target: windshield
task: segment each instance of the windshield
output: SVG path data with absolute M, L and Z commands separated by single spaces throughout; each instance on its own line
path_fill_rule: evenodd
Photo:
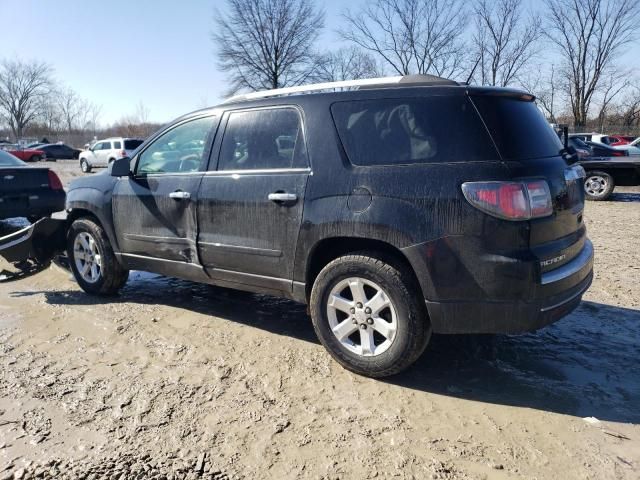
M 558 136 L 553 130 L 534 102 L 521 100 L 517 98 L 488 95 L 474 95 L 472 98 L 487 126 L 503 159 L 508 160 L 524 160 L 555 156 L 559 155 L 563 146 Z
M 2 150 L 0 150 L 0 167 L 19 167 L 26 166 L 26 163 L 17 158 L 9 153 Z

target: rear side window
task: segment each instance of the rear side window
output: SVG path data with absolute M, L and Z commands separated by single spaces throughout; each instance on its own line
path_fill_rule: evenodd
M 559 138 L 537 107 L 534 102 L 520 100 L 515 98 L 486 95 L 472 97 L 494 140 L 503 159 L 508 160 L 523 160 L 557 156 L 563 147 Z
M 299 113 L 294 108 L 278 108 L 276 109 L 263 109 L 250 111 L 232 112 L 229 116 L 220 151 L 219 170 L 283 169 L 306 166 L 306 157 Z
M 143 143 L 142 140 L 125 140 L 124 143 L 125 150 L 134 150 Z
M 120 149 L 122 148 L 121 143 L 120 141 L 114 141 L 113 144 L 113 148 L 116 149 Z
M 467 96 L 433 96 L 418 98 L 405 98 L 339 102 L 332 105 L 331 110 L 337 130 L 346 153 L 351 163 L 362 166 L 427 163 L 496 160 L 498 156 L 487 132 Z

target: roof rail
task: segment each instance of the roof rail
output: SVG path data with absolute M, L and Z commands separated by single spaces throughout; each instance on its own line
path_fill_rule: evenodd
M 431 85 L 459 85 L 457 82 L 431 75 L 408 75 L 406 76 L 399 76 L 329 82 L 282 88 L 241 94 L 230 97 L 223 102 L 224 104 L 242 101 L 273 97 L 327 90 L 342 89 L 355 89 L 371 87 L 380 87 L 391 86 L 400 84 Z

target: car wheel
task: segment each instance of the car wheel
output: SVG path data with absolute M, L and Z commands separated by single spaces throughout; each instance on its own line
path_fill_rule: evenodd
M 84 159 L 81 159 L 80 162 L 81 171 L 84 173 L 90 173 L 91 171 L 91 167 L 88 162 Z
M 110 164 L 114 162 L 115 160 L 114 158 L 110 158 L 108 161 L 108 164 Z
M 598 171 L 592 171 L 587 173 L 587 175 L 585 179 L 584 188 L 587 199 L 598 201 L 606 200 L 612 193 L 615 187 L 615 184 L 612 176 L 607 173 Z
M 314 282 L 310 301 L 311 315 L 315 331 L 319 339 L 335 360 L 351 372 L 371 377 L 384 377 L 398 373 L 412 364 L 424 351 L 431 336 L 431 327 L 419 287 L 407 267 L 392 261 L 385 261 L 374 253 L 364 252 L 340 257 L 324 267 Z
M 29 160 L 32 162 L 39 162 L 41 159 L 42 158 L 38 155 L 32 155 Z
M 83 290 L 90 294 L 107 295 L 116 294 L 127 281 L 129 272 L 119 264 L 103 228 L 93 220 L 88 218 L 82 218 L 74 221 L 69 229 L 67 247 L 67 253 L 72 271 L 76 280 Z

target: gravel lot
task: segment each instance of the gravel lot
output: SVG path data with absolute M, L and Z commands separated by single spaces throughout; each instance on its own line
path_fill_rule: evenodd
M 639 479 L 640 471 L 640 189 L 619 189 L 611 202 L 588 202 L 585 217 L 596 251 L 595 281 L 577 312 L 534 335 L 486 337 L 436 337 L 413 369 L 385 381 L 358 377 L 338 367 L 317 342 L 304 306 L 283 300 L 135 272 L 120 296 L 108 300 L 85 295 L 66 272 L 55 267 L 17 283 L 0 284 L 0 480 L 14 478 L 172 479 L 287 478 L 590 479 Z M 81 174 L 76 161 L 50 163 L 66 182 Z

